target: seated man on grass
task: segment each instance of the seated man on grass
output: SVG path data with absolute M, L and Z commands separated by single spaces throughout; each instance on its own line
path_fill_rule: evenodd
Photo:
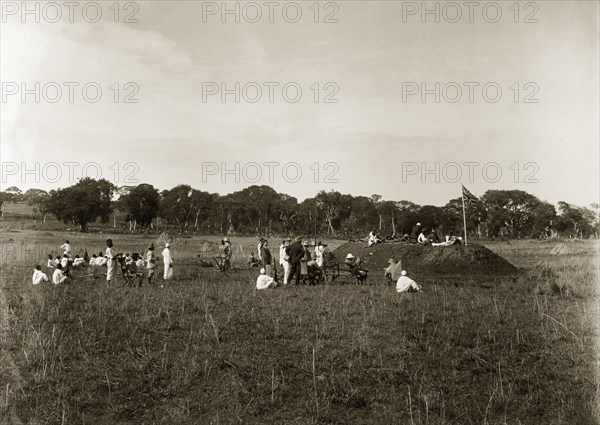
M 266 274 L 266 270 L 263 267 L 260 271 L 261 274 L 258 276 L 256 286 L 257 289 L 269 289 L 277 287 L 277 282 L 271 277 Z
M 66 282 L 68 278 L 68 277 L 64 275 L 62 269 L 63 269 L 62 264 L 57 264 L 56 268 L 53 274 L 52 280 L 54 284 L 61 284 Z
M 401 270 L 401 275 L 398 280 L 396 286 L 396 290 L 398 293 L 409 292 L 420 292 L 421 288 L 415 281 L 407 277 L 407 273 L 405 270 Z
M 33 273 L 32 280 L 33 285 L 41 284 L 43 282 L 48 282 L 48 279 L 49 280 L 47 275 L 41 271 L 41 267 L 40 265 L 36 265 Z
M 260 265 L 260 261 L 259 259 L 255 257 L 254 252 L 251 252 L 250 256 L 247 262 L 247 266 L 248 265 L 251 267 L 257 267 Z

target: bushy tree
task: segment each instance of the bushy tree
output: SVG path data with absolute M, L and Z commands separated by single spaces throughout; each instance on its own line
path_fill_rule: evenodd
M 150 226 L 153 219 L 158 216 L 160 197 L 158 190 L 149 184 L 141 184 L 129 190 L 118 199 L 122 209 L 126 212 L 128 220 L 134 220 L 136 224 L 139 224 L 142 230 Z
M 103 222 L 107 222 L 112 210 L 112 195 L 115 189 L 114 185 L 105 179 L 97 180 L 87 177 L 78 181 L 77 183 L 70 187 L 51 192 L 48 204 L 48 211 L 57 217 L 57 219 L 66 223 L 79 224 L 81 233 L 87 231 L 89 223 L 99 219 Z

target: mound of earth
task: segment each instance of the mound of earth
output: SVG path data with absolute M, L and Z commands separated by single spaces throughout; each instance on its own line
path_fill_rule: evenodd
M 483 246 L 472 244 L 465 246 L 440 246 L 436 247 L 396 243 L 390 243 L 378 244 L 368 248 L 362 243 L 349 242 L 342 245 L 333 252 L 340 264 L 349 252 L 365 261 L 365 268 L 371 270 L 382 270 L 388 266 L 388 262 L 391 258 L 402 261 L 402 268 L 411 274 L 428 275 L 513 275 L 519 273 L 518 269 L 506 260 Z
M 572 245 L 571 245 L 564 243 L 560 243 L 556 245 L 555 245 L 550 252 L 550 255 L 563 255 L 574 254 L 575 250 Z
M 172 243 L 173 239 L 169 233 L 168 232 L 164 232 L 156 239 L 155 244 L 155 245 L 160 246 L 164 245 L 166 243 Z

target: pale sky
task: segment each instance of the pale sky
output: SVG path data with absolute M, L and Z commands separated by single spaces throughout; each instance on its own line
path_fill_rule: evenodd
M 437 24 L 433 15 L 405 14 L 422 2 L 358 1 L 320 2 L 319 22 L 333 11 L 337 23 L 314 22 L 314 1 L 296 2 L 303 14 L 298 23 L 285 22 L 282 7 L 293 2 L 279 2 L 270 24 L 268 7 L 257 1 L 263 17 L 256 23 L 249 22 L 256 10 L 241 11 L 239 24 L 233 15 L 205 15 L 214 6 L 220 9 L 222 2 L 170 1 L 136 1 L 139 10 L 120 10 L 119 23 L 114 22 L 113 2 L 100 2 L 103 18 L 97 23 L 86 22 L 79 7 L 70 23 L 66 5 L 61 19 L 52 24 L 54 10 L 40 11 L 40 24 L 33 15 L 22 16 L 21 2 L 2 2 L 0 73 L 2 86 L 0 127 L 3 189 L 14 184 L 22 189 L 39 187 L 47 190 L 70 185 L 68 162 L 78 162 L 74 177 L 80 177 L 84 164 L 99 163 L 103 176 L 118 185 L 131 184 L 126 175 L 165 190 L 183 182 L 198 189 L 226 194 L 254 184 L 268 184 L 301 200 L 322 189 L 362 195 L 380 194 L 386 199 L 438 205 L 459 196 L 461 182 L 479 197 L 488 189 L 522 189 L 552 203 L 562 200 L 584 206 L 599 200 L 599 1 L 547 1 L 521 3 L 517 24 L 512 2 L 499 2 L 503 16 L 493 24 L 494 10 L 475 9 L 471 24 L 467 7 L 461 5 L 463 16 L 457 23 L 445 22 L 456 14 L 450 8 Z M 256 104 L 228 95 L 223 103 L 219 94 L 202 98 L 208 82 L 234 89 L 236 81 L 242 86 L 255 82 L 263 91 Z M 437 104 L 432 93 L 422 103 L 420 93 L 408 97 L 407 82 L 433 89 L 438 81 L 446 90 Z M 90 81 L 100 86 L 103 94 L 97 103 L 86 102 L 80 88 Z M 202 175 L 203 165 L 233 168 L 239 163 L 239 183 L 234 175 Z M 303 90 L 296 104 L 283 99 L 281 87 L 291 82 Z M 484 99 L 481 88 L 489 82 L 503 90 L 496 104 Z M 21 100 L 21 83 L 34 90 L 35 81 L 40 83 L 40 104 L 30 94 Z M 299 164 L 303 177 L 294 184 L 295 168 L 288 166 L 287 182 L 282 173 L 283 166 L 292 162 Z M 262 180 L 244 181 L 243 169 L 251 180 L 256 171 L 249 163 L 261 164 Z M 133 90 L 129 82 L 137 84 L 136 103 L 124 103 L 122 98 Z M 79 83 L 70 104 L 66 82 Z M 62 97 L 53 104 L 54 90 L 51 83 L 62 86 Z M 277 83 L 272 104 L 265 83 Z M 464 89 L 456 104 L 443 99 L 456 97 L 456 84 Z M 474 83 L 474 102 L 470 103 L 466 83 Z M 268 175 L 270 162 L 277 162 L 271 184 Z M 130 11 L 139 23 L 121 22 Z M 471 182 L 467 162 L 477 162 Z M 319 85 L 320 102 L 314 103 L 315 81 Z M 57 168 L 51 163 L 57 163 L 63 179 L 53 183 Z M 319 163 L 318 183 L 314 183 L 314 163 Z M 119 103 L 113 101 L 115 82 L 119 88 Z M 458 163 L 463 179 L 455 179 L 457 167 L 448 163 Z M 291 20 L 296 13 L 290 5 L 286 17 Z M 323 103 L 327 93 L 338 103 Z M 527 94 L 538 103 L 523 103 Z M 528 15 L 538 23 L 522 23 Z M 324 181 L 331 171 L 336 182 Z M 247 98 L 257 93 L 248 85 Z M 88 167 L 87 173 L 94 178 L 96 169 Z M 22 176 L 23 168 L 34 170 L 38 170 Z M 497 168 L 503 175 L 494 183 Z M 433 171 L 422 176 L 423 168 Z M 487 93 L 496 96 L 493 86 Z

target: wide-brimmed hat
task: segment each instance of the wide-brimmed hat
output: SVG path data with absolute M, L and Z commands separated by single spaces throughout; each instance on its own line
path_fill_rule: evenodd
M 266 239 L 262 237 L 258 240 L 261 242 L 267 241 L 266 240 Z
M 353 254 L 352 253 L 348 253 L 346 257 L 346 259 L 351 259 L 355 258 Z

